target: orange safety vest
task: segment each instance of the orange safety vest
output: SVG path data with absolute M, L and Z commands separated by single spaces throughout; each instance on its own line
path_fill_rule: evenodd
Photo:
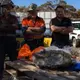
M 24 26 L 37 27 L 44 27 L 45 25 L 45 23 L 43 19 L 37 16 L 34 22 L 30 17 L 28 17 L 23 19 L 22 22 L 23 27 Z M 23 36 L 27 38 L 37 39 L 41 38 L 43 35 L 44 34 L 40 35 L 42 34 L 38 35 L 34 34 L 36 35 L 26 34 Z

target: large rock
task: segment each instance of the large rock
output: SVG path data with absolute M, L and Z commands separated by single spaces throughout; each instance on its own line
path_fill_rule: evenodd
M 71 56 L 69 52 L 70 51 L 68 51 L 64 49 L 60 49 L 56 47 L 53 46 L 46 48 L 42 51 L 40 51 L 40 52 L 35 54 L 33 57 L 34 64 L 35 62 L 38 66 L 48 68 L 52 68 L 50 69 L 61 67 L 65 67 L 69 66 L 72 62 Z

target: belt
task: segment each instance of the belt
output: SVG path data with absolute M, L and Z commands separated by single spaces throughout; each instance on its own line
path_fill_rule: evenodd
M 24 39 L 27 41 L 39 40 L 43 39 L 41 38 L 39 39 Z
M 23 36 L 26 38 L 24 39 L 31 39 L 29 40 L 39 39 L 43 38 L 43 35 L 39 35 L 35 36 L 37 35 L 33 36 L 34 35 L 31 36 L 27 35 Z
M 35 39 L 28 39 L 25 41 L 33 41 Z
M 0 34 L 0 36 L 17 36 L 14 34 Z

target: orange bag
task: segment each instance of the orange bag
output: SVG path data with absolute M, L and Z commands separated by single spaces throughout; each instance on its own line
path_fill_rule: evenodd
M 32 55 L 32 53 L 29 46 L 26 44 L 24 44 L 19 51 L 18 55 L 18 59 L 28 57 Z
M 32 55 L 29 57 L 29 61 L 30 59 L 32 62 L 32 58 L 33 54 L 35 54 L 44 49 L 44 48 L 45 47 L 41 46 L 37 48 L 36 48 L 32 51 Z
M 19 59 L 27 57 L 29 57 L 29 60 L 33 61 L 32 60 L 33 53 L 34 54 L 38 52 L 43 49 L 45 48 L 41 46 L 37 48 L 36 48 L 32 51 L 31 51 L 29 46 L 26 44 L 24 44 L 19 51 L 17 59 L 18 58 Z
M 44 47 L 43 46 L 39 46 L 39 47 L 34 49 L 32 52 L 32 54 L 34 54 L 44 49 Z

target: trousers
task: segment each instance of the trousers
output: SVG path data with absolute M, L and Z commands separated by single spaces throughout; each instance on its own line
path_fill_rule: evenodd
M 13 61 L 17 59 L 17 55 L 16 46 L 16 37 L 10 36 L 0 36 L 0 80 L 2 80 L 4 68 L 5 55 L 7 54 L 8 55 L 10 60 Z

